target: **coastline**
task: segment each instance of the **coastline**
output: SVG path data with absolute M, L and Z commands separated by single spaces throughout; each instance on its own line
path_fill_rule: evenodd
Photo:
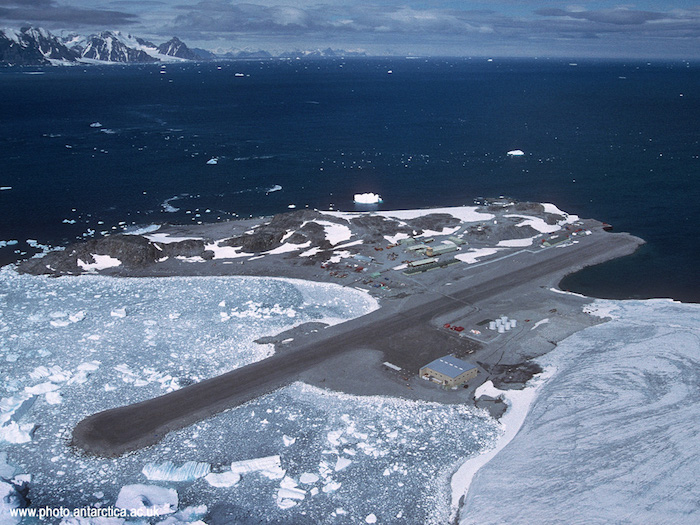
M 260 275 L 271 272 L 312 281 L 339 282 L 372 295 L 382 306 L 370 314 L 336 326 L 273 336 L 271 341 L 260 341 L 275 344 L 277 356 L 291 355 L 306 348 L 321 348 L 330 341 L 343 341 L 347 349 L 304 363 L 287 378 L 242 397 L 243 401 L 275 389 L 293 379 L 326 389 L 360 395 L 377 395 L 450 404 L 473 404 L 476 389 L 486 381 L 496 381 L 498 388 L 520 397 L 533 388 L 525 385 L 536 372 L 524 365 L 545 354 L 570 335 L 602 321 L 582 313 L 582 306 L 593 300 L 570 293 L 556 294 L 552 291 L 563 275 L 577 268 L 629 253 L 643 241 L 628 235 L 604 233 L 595 221 L 582 222 L 590 233 L 547 248 L 504 247 L 497 253 L 486 253 L 487 245 L 502 243 L 504 235 L 513 234 L 522 222 L 546 225 L 544 218 L 510 213 L 501 203 L 491 218 L 457 223 L 443 214 L 429 218 L 427 226 L 436 228 L 412 237 L 450 237 L 473 228 L 475 238 L 483 235 L 477 230 L 492 228 L 500 233 L 480 242 L 476 238 L 467 242 L 467 249 L 485 255 L 472 263 L 453 264 L 414 276 L 404 276 L 393 267 L 383 271 L 381 278 L 365 283 L 367 271 L 354 275 L 362 259 L 353 258 L 376 248 L 369 243 L 357 242 L 359 236 L 350 221 L 369 216 L 346 214 L 333 223 L 322 216 L 324 240 L 330 242 L 326 260 L 307 265 L 297 253 L 310 251 L 314 233 L 306 225 L 319 221 L 319 217 L 299 220 L 293 232 L 286 223 L 280 241 L 308 228 L 296 254 L 282 243 L 268 250 L 273 256 L 251 253 L 241 258 L 235 248 L 224 253 L 235 257 L 191 260 L 196 254 L 146 267 L 95 267 L 124 255 L 134 242 L 131 238 L 106 241 L 112 252 L 103 253 L 99 244 L 88 245 L 95 255 L 92 262 L 83 260 L 82 273 L 119 276 L 162 277 L 169 275 Z M 456 352 L 479 365 L 479 379 L 466 389 L 443 391 L 415 376 L 418 367 L 434 355 Z M 157 239 L 172 243 L 138 240 L 142 247 L 160 244 L 160 251 L 177 249 L 194 251 L 209 246 L 224 249 L 221 242 L 210 240 L 232 225 L 215 225 L 210 239 L 192 238 L 202 234 L 203 228 L 165 227 Z M 120 455 L 123 451 L 150 444 L 149 440 L 130 443 L 126 448 L 90 448 L 96 443 L 89 433 L 73 432 L 73 443 L 100 455 Z M 241 402 L 230 398 L 193 416 L 167 422 L 157 432 L 162 435 Z M 504 313 L 521 321 L 518 329 L 506 334 L 488 334 L 479 322 Z M 482 338 L 473 333 L 465 338 L 441 329 L 448 322 L 482 329 Z M 524 418 L 523 409 L 505 413 L 508 439 L 517 431 L 514 417 Z M 421 210 L 397 220 L 396 228 L 406 227 L 406 220 L 425 219 L 432 210 Z M 580 220 L 562 215 L 549 226 L 555 231 Z M 487 209 L 465 208 L 453 213 L 471 219 Z M 242 233 L 267 224 L 249 220 L 237 225 Z M 498 400 L 480 404 L 498 417 Z M 386 359 L 407 372 L 395 373 L 381 365 Z M 369 329 L 366 339 L 346 338 L 346 334 Z M 80 258 L 80 247 L 67 249 L 62 256 Z M 507 215 L 514 215 L 509 225 L 494 227 Z M 386 218 L 365 228 L 386 227 Z M 47 262 L 36 258 L 31 264 L 34 268 Z M 535 232 L 537 238 L 549 238 L 549 233 Z M 417 354 L 409 357 L 404 349 L 411 347 Z M 482 465 L 492 457 L 479 456 Z M 338 252 L 348 252 L 332 263 Z M 457 492 L 453 481 L 453 508 Z M 406 248 L 395 245 L 393 253 Z M 339 265 L 327 270 L 321 266 Z M 329 273 L 339 271 L 343 278 Z M 385 245 L 388 239 L 375 240 Z M 353 370 L 341 375 L 338 370 Z

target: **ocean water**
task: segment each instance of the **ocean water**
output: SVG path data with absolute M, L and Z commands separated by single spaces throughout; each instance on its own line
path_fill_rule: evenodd
M 691 63 L 581 62 L 576 65 L 550 60 L 391 59 L 256 61 L 180 65 L 5 69 L 0 72 L 0 188 L 0 233 L 0 261 L 6 263 L 35 250 L 27 240 L 52 245 L 154 222 L 205 222 L 283 212 L 290 206 L 353 210 L 352 194 L 373 191 L 384 196 L 383 209 L 470 204 L 476 198 L 504 195 L 523 200 L 553 202 L 567 212 L 594 217 L 644 238 L 649 243 L 633 256 L 576 274 L 561 286 L 600 298 L 665 297 L 698 302 L 700 293 L 696 269 L 700 150 L 696 123 L 700 120 L 700 66 Z M 524 149 L 525 157 L 508 158 L 506 151 Z

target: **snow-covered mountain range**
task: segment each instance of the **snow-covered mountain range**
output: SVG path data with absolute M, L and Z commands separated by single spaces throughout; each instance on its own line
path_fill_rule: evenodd
M 57 36 L 42 28 L 24 27 L 20 29 L 10 29 L 0 30 L 0 65 L 67 65 L 79 63 L 142 63 L 209 60 L 218 59 L 236 59 L 271 58 L 275 55 L 263 50 L 239 50 L 218 54 L 202 49 L 191 49 L 177 37 L 158 45 L 138 37 L 118 31 L 105 31 L 87 36 L 71 33 Z M 353 56 L 365 56 L 363 52 L 328 49 L 296 50 L 276 55 L 281 58 L 307 58 Z
M 124 34 L 118 31 L 107 31 L 87 36 L 72 34 L 62 37 L 57 36 L 44 29 L 29 27 L 25 27 L 18 30 L 7 29 L 0 31 L 0 63 L 15 65 L 59 65 L 75 63 L 100 63 L 104 62 L 139 63 L 191 60 L 203 59 L 176 37 L 158 46 L 153 43 L 129 34 Z

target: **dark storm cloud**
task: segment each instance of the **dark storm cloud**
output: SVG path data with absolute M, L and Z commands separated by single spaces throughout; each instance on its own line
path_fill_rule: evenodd
M 54 4 L 54 0 L 0 0 L 0 6 L 6 6 L 25 7 L 29 6 L 40 7 L 49 7 Z
M 137 17 L 129 13 L 112 10 L 91 9 L 59 6 L 53 0 L 0 0 L 0 11 L 0 19 L 43 25 L 66 25 L 70 27 L 88 25 L 108 26 L 132 24 L 136 21 Z
M 535 13 L 542 16 L 557 17 L 566 17 L 600 23 L 620 25 L 639 25 L 650 21 L 668 19 L 669 15 L 657 12 L 631 10 L 625 9 L 619 9 L 595 11 L 573 11 L 556 8 L 543 8 L 535 11 Z

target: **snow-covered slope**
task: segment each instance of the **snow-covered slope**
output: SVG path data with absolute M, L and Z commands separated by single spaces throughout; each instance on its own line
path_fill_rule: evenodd
M 147 47 L 139 43 L 132 37 L 125 38 L 120 32 L 103 31 L 102 33 L 88 37 L 86 44 L 82 52 L 82 58 L 110 62 L 133 63 L 135 62 L 142 63 L 154 62 L 159 60 L 141 48 Z M 127 45 L 130 40 L 137 44 L 138 48 Z
M 662 300 L 644 301 L 596 301 L 593 312 L 612 317 L 613 321 L 589 328 L 567 339 L 541 361 L 543 365 L 556 368 L 557 372 L 542 388 L 523 426 L 513 440 L 475 476 L 461 512 L 460 524 L 494 524 L 627 523 L 631 524 L 654 523 L 693 524 L 698 522 L 697 503 L 700 497 L 700 447 L 697 437 L 700 432 L 700 306 Z
M 73 63 L 77 61 L 78 55 L 67 47 L 54 35 L 42 28 L 25 27 L 19 30 L 7 29 L 0 31 L 0 61 L 16 65 L 44 65 L 66 63 Z

